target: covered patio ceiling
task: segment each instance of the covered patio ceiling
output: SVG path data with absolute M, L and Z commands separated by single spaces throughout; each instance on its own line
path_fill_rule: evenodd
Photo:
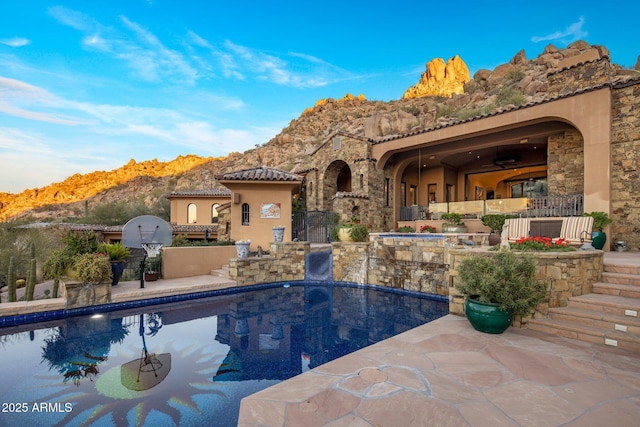
M 547 164 L 547 141 L 550 136 L 569 130 L 574 129 L 570 124 L 558 121 L 551 121 L 522 126 L 515 128 L 483 134 L 469 135 L 456 139 L 447 139 L 427 142 L 423 144 L 416 144 L 405 150 L 395 152 L 389 160 L 396 162 L 410 161 L 409 165 L 418 168 L 445 166 L 458 171 L 477 172 L 486 172 L 543 165 Z

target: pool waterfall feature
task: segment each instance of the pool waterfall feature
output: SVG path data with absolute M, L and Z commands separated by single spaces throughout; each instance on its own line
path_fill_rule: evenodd
M 230 277 L 240 286 L 281 281 L 327 278 L 331 269 L 331 281 L 373 285 L 432 294 L 448 298 L 450 313 L 464 315 L 464 300 L 453 288 L 456 278 L 455 267 L 463 257 L 473 253 L 485 253 L 489 250 L 487 233 L 442 234 L 434 233 L 371 233 L 367 242 L 335 242 L 321 249 L 312 248 L 309 242 L 294 242 L 272 243 L 270 256 L 230 260 Z M 566 307 L 569 297 L 589 293 L 593 284 L 601 279 L 603 267 L 603 251 L 579 251 L 572 252 L 535 252 L 538 263 L 539 277 L 546 277 L 549 282 L 549 295 L 537 308 L 538 315 L 546 316 L 549 307 Z
M 305 271 L 304 280 L 317 281 L 333 281 L 333 275 L 332 252 L 330 247 L 328 248 L 323 248 L 320 250 L 311 251 L 305 255 Z

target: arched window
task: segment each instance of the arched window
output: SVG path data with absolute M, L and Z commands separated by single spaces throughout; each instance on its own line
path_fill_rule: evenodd
M 190 203 L 187 208 L 187 223 L 190 224 L 195 224 L 197 221 L 197 207 L 194 203 Z
M 250 221 L 250 213 L 249 204 L 245 203 L 243 204 L 242 205 L 242 225 L 244 226 L 249 225 Z
M 218 217 L 219 213 L 218 213 L 217 209 L 220 205 L 216 203 L 212 205 L 211 219 L 211 223 L 214 224 L 218 223 Z

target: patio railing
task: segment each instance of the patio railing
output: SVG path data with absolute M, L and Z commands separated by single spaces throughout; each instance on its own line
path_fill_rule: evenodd
M 481 201 L 476 201 L 441 203 L 432 203 L 427 206 L 415 205 L 400 208 L 400 221 L 411 221 L 429 219 L 438 219 L 442 213 L 451 212 L 459 213 L 463 215 L 474 216 L 478 218 L 486 214 L 509 214 L 524 217 L 552 217 L 581 216 L 584 212 L 584 195 L 567 195 L 565 196 L 551 196 L 531 198 L 496 199 Z

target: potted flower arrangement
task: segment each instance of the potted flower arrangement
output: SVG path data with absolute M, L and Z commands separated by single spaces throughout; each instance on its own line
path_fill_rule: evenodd
M 584 216 L 590 216 L 594 218 L 593 226 L 592 231 L 592 245 L 594 248 L 602 250 L 606 242 L 606 235 L 603 228 L 610 224 L 612 221 L 607 214 L 607 213 L 599 211 L 594 211 L 596 212 L 584 213 Z
M 396 228 L 396 232 L 401 233 L 415 233 L 415 228 L 410 226 L 402 226 Z
M 501 233 L 507 216 L 503 214 L 487 214 L 480 217 L 482 224 L 490 228 L 489 243 L 490 246 L 494 246 L 500 243 L 501 239 Z
M 469 321 L 475 329 L 484 332 L 497 334 L 503 332 L 511 325 L 513 316 L 517 315 L 523 317 L 530 315 L 532 311 L 543 299 L 547 293 L 547 283 L 536 278 L 536 260 L 530 253 L 521 253 L 517 254 L 508 250 L 501 250 L 484 254 L 465 257 L 456 268 L 458 275 L 455 287 L 461 294 L 466 296 L 465 307 L 465 312 Z
M 365 225 L 361 224 L 360 216 L 354 214 L 351 218 L 350 222 L 343 223 L 335 227 L 332 231 L 331 236 L 331 240 L 336 241 L 338 240 L 344 242 L 360 242 L 366 239 L 368 235 L 368 231 Z
M 116 286 L 123 274 L 125 266 L 125 261 L 130 255 L 130 250 L 121 243 L 112 243 L 114 244 L 106 243 L 102 244 L 99 248 L 99 251 L 106 253 L 110 260 L 112 272 L 112 286 Z
M 466 233 L 468 230 L 462 219 L 462 215 L 458 213 L 445 213 L 440 217 L 445 221 L 443 224 L 443 233 Z

